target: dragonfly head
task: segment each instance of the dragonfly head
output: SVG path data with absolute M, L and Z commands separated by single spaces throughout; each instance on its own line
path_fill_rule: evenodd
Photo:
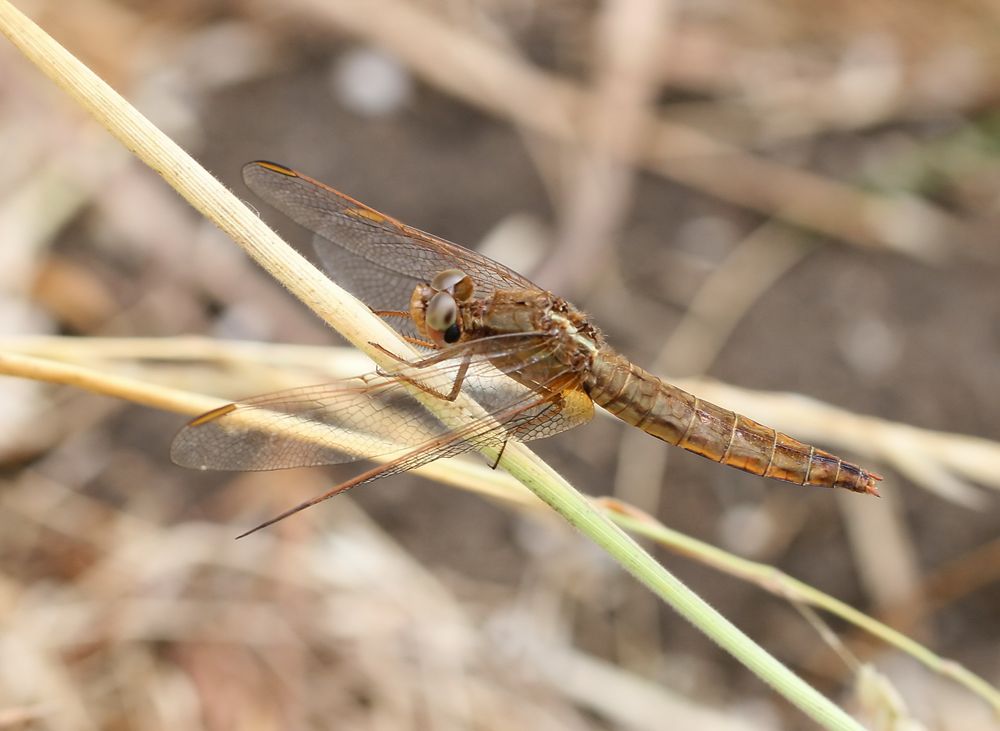
M 459 269 L 449 269 L 438 273 L 429 284 L 421 284 L 416 287 L 411 297 L 410 306 L 411 316 L 419 332 L 440 348 L 458 342 L 462 336 L 460 312 L 461 306 L 471 301 L 474 291 L 474 286 L 470 277 Z

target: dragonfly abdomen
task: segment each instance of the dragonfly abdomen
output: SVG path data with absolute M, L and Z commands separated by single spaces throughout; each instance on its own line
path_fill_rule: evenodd
M 751 473 L 804 485 L 845 488 L 856 492 L 878 494 L 876 484 L 880 477 L 827 452 L 803 443 L 746 417 L 702 400 L 650 374 L 620 355 L 604 350 L 595 360 L 588 383 L 588 392 L 595 402 L 628 423 L 662 440 L 715 461 Z

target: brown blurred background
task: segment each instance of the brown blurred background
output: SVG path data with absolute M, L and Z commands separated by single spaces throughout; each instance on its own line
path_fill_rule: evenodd
M 22 8 L 310 255 L 307 236 L 246 192 L 238 174 L 244 161 L 267 158 L 301 170 L 409 223 L 486 252 L 587 309 L 619 350 L 664 376 L 712 376 L 751 389 L 799 392 L 847 410 L 927 429 L 1000 441 L 1000 4 L 983 0 L 958 3 L 615 0 L 351 0 L 229 1 L 35 0 Z M 366 487 L 240 542 L 232 536 L 358 470 L 355 466 L 267 474 L 201 475 L 171 465 L 168 445 L 184 418 L 69 389 L 4 378 L 0 382 L 0 727 L 52 729 L 688 729 L 810 728 L 800 715 L 558 521 L 406 476 Z M 18 336 L 160 337 L 186 335 L 324 345 L 340 341 L 5 43 L 0 43 L 0 347 L 18 349 Z M 995 684 L 1000 683 L 1000 525 L 998 459 L 982 467 L 994 484 L 978 486 L 947 465 L 965 458 L 901 442 L 897 464 L 844 454 L 885 475 L 882 501 L 800 488 L 718 467 L 601 418 L 536 448 L 580 490 L 630 501 L 678 530 L 771 565 L 882 619 Z M 864 705 L 854 662 L 873 662 L 927 729 L 988 729 L 995 720 L 983 700 L 837 621 L 839 653 L 785 600 L 665 551 L 668 567 L 810 682 L 855 712 Z M 183 355 L 100 361 L 125 375 L 233 399 L 317 377 Z M 897 728 L 876 713 L 864 717 L 877 728 Z

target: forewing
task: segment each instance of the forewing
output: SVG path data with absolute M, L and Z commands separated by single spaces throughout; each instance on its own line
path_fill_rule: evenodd
M 430 282 L 439 271 L 457 267 L 473 279 L 477 296 L 488 296 L 499 289 L 538 289 L 529 280 L 497 262 L 457 245 L 411 227 L 380 213 L 316 180 L 274 163 L 252 162 L 243 167 L 243 180 L 252 191 L 293 220 L 316 234 L 314 244 L 320 261 L 328 276 L 374 309 L 408 311 L 410 297 L 416 284 Z
M 222 470 L 267 470 L 340 463 L 370 457 L 393 457 L 421 447 L 431 455 L 426 461 L 504 442 L 508 437 L 524 441 L 554 434 L 589 419 L 593 407 L 584 395 L 591 411 L 584 413 L 577 401 L 562 397 L 576 377 L 555 370 L 550 381 L 557 389 L 549 390 L 545 382 L 526 387 L 495 367 L 490 359 L 518 354 L 522 368 L 550 361 L 555 344 L 546 334 L 529 333 L 471 341 L 397 367 L 387 373 L 379 372 L 322 385 L 269 394 L 217 409 L 193 420 L 175 438 L 171 451 L 172 460 L 185 467 Z M 412 396 L 407 382 L 422 383 L 441 399 L 461 376 L 463 391 L 474 398 L 493 417 L 470 421 L 455 431 L 448 428 Z

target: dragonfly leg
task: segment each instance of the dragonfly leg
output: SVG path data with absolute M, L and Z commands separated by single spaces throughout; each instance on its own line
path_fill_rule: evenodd
M 458 395 L 464 382 L 471 360 L 471 355 L 466 355 L 462 361 L 455 379 L 451 392 L 445 398 L 449 401 L 454 401 Z
M 383 318 L 389 318 L 412 319 L 412 315 L 408 312 L 399 310 L 372 310 L 373 314 Z M 403 339 L 412 344 L 432 350 L 436 349 L 434 344 L 425 340 L 405 335 L 400 335 Z M 403 359 L 374 343 L 369 343 L 374 345 L 396 359 L 402 361 Z
M 378 343 L 370 340 L 369 344 L 397 362 L 406 364 L 412 367 L 423 368 L 435 364 L 452 356 L 446 353 L 433 355 L 415 362 L 410 362 L 405 358 L 389 350 Z M 407 336 L 402 336 L 404 340 L 413 344 L 433 350 L 437 350 L 436 346 L 432 343 L 420 339 Z
M 503 455 L 510 437 L 510 433 L 507 433 L 504 439 L 495 461 L 492 464 L 490 468 L 493 470 L 496 470 Z
M 428 386 L 413 378 L 402 373 L 394 372 L 387 372 L 378 367 L 377 373 L 384 377 L 397 378 L 406 382 L 435 397 L 449 401 L 455 401 L 460 392 L 471 361 L 471 354 L 466 354 L 462 359 L 450 391 L 446 394 Z M 434 364 L 445 358 L 433 356 L 424 360 L 410 363 L 402 359 L 375 343 L 370 343 L 374 346 L 385 352 L 392 357 L 413 367 L 421 368 Z

